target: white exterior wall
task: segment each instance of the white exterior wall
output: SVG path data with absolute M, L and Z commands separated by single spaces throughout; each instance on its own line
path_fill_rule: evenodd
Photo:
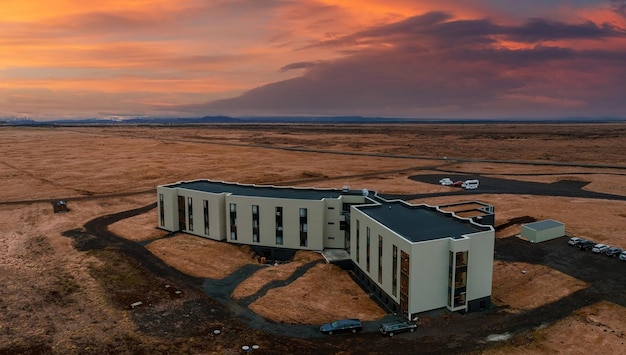
M 172 232 L 178 230 L 178 220 L 177 201 L 178 195 L 176 190 L 169 188 L 157 187 L 157 203 L 159 204 L 157 207 L 158 220 L 158 224 L 159 228 Z M 161 194 L 163 198 L 164 219 L 161 221 L 160 204 L 161 203 L 160 199 Z
M 232 243 L 255 245 L 308 250 L 323 250 L 323 239 L 325 210 L 324 202 L 319 200 L 278 199 L 228 195 L 225 201 L 225 208 L 226 212 L 225 219 L 227 240 Z M 276 245 L 275 207 L 283 207 L 283 245 Z M 307 247 L 300 246 L 300 208 L 307 208 Z M 252 229 L 252 205 L 259 205 L 259 242 L 253 242 Z M 230 203 L 235 203 L 237 207 L 237 240 L 231 240 L 230 219 Z
M 522 225 L 520 234 L 522 238 L 532 242 L 536 242 L 537 237 L 536 233 L 537 231 L 524 225 Z
M 449 261 L 449 253 L 467 251 L 468 255 L 466 302 L 462 307 L 449 307 L 454 310 L 466 309 L 468 301 L 491 295 L 493 262 L 494 232 L 491 230 L 474 233 L 460 239 L 445 238 L 420 242 L 410 242 L 357 209 L 351 209 L 351 258 L 355 265 L 392 299 L 399 304 L 400 296 L 401 252 L 407 253 L 410 259 L 408 313 L 413 314 L 439 308 L 448 307 Z M 383 283 L 378 282 L 378 235 L 383 236 Z M 393 245 L 398 247 L 397 268 L 397 290 L 395 297 L 392 292 L 393 280 Z M 370 270 L 367 272 L 367 227 L 370 227 Z M 357 219 L 360 230 L 359 262 L 357 262 L 357 223 Z
M 224 204 L 226 193 L 217 194 L 185 189 L 173 189 L 177 194 L 173 201 L 173 216 L 175 220 L 174 230 L 178 230 L 178 205 L 177 196 L 183 196 L 185 199 L 185 221 L 186 227 L 183 231 L 187 233 L 215 240 L 225 240 L 227 236 L 226 231 Z M 207 200 L 209 204 L 209 235 L 205 235 L 204 220 L 204 200 Z M 193 230 L 189 230 L 189 221 L 188 198 L 192 197 L 193 219 Z
M 401 250 L 410 255 L 413 247 L 410 242 L 358 210 L 351 208 L 351 242 L 350 240 L 351 259 L 358 268 L 365 274 L 392 299 L 398 304 L 400 300 Z M 378 235 L 383 236 L 383 255 L 382 266 L 383 270 L 382 283 L 378 283 L 379 242 Z M 397 288 L 395 297 L 393 294 L 393 249 L 394 244 L 398 249 L 396 265 L 397 275 Z M 370 251 L 370 271 L 367 273 L 367 247 L 366 243 L 367 235 L 367 227 L 370 227 L 370 236 L 371 240 Z M 357 223 L 360 229 L 359 236 L 360 240 L 359 255 L 359 263 L 356 256 L 357 250 L 356 246 L 357 242 Z M 416 282 L 409 280 L 409 288 Z
M 521 237 L 535 243 L 541 242 L 545 241 L 560 237 L 565 235 L 565 224 L 560 224 L 560 225 L 549 228 L 538 230 L 522 224 L 521 231 Z
M 409 286 L 409 313 L 411 314 L 439 308 L 446 307 L 448 298 L 449 246 L 449 238 L 413 243 L 410 259 L 410 278 L 411 282 Z
M 345 221 L 346 217 L 342 215 L 342 208 L 343 208 L 341 199 L 324 199 L 325 207 L 325 221 L 323 224 L 324 232 L 323 248 L 338 248 L 342 249 L 346 248 L 345 241 L 345 231 L 339 229 L 342 221 Z
M 491 295 L 492 287 L 492 281 L 495 238 L 495 232 L 491 230 L 471 234 L 469 242 L 470 246 L 468 256 L 467 301 L 470 301 Z

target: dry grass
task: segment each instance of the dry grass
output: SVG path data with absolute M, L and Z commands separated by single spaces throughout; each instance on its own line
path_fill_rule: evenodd
M 568 179 L 591 181 L 586 190 L 626 195 L 623 170 L 480 163 L 461 163 L 423 159 L 346 155 L 264 149 L 244 144 L 263 144 L 276 148 L 291 147 L 420 156 L 583 162 L 626 165 L 624 140 L 626 125 L 579 126 L 491 125 L 343 126 L 281 126 L 268 127 L 112 127 L 0 128 L 0 178 L 4 183 L 0 189 L 0 272 L 4 286 L 0 290 L 0 346 L 4 349 L 37 349 L 41 352 L 89 352 L 89 345 L 98 342 L 105 350 L 111 344 L 155 341 L 144 335 L 140 340 L 128 313 L 112 306 L 105 290 L 88 270 L 101 266 L 99 259 L 75 250 L 61 232 L 82 227 L 84 223 L 98 216 L 140 207 L 155 202 L 155 186 L 181 180 L 208 179 L 252 183 L 340 188 L 344 185 L 387 193 L 421 193 L 446 191 L 444 187 L 416 182 L 407 177 L 417 173 L 436 173 L 435 167 L 457 172 L 474 172 L 529 181 L 547 182 Z M 384 312 L 339 268 L 321 263 L 289 286 L 272 290 L 250 306 L 259 314 L 275 321 L 315 324 L 347 316 L 371 320 L 381 317 Z M 517 217 L 551 218 L 565 223 L 571 234 L 625 247 L 626 202 L 518 195 L 472 195 L 495 206 L 497 225 Z M 617 304 L 603 303 L 585 308 L 537 333 L 536 346 L 523 348 L 512 346 L 508 350 L 525 353 L 596 353 L 599 349 L 624 353 L 623 321 L 626 317 L 625 309 Z M 515 310 L 531 309 L 585 287 L 580 281 L 541 266 L 495 262 L 493 298 Z M 222 279 L 243 264 L 256 262 L 246 248 L 185 235 L 150 242 L 148 248 L 169 264 L 190 275 Z M 133 241 L 143 241 L 161 237 L 165 234 L 156 228 L 155 210 L 111 225 L 109 230 Z M 310 257 L 299 254 L 293 263 L 263 269 L 241 284 L 232 296 L 236 298 L 252 294 L 269 282 L 285 278 Z M 438 197 L 412 202 L 437 204 L 465 201 L 467 197 Z M 70 213 L 53 214 L 50 200 L 67 199 Z M 519 234 L 518 225 L 498 232 L 498 238 Z M 560 175 L 520 176 L 502 174 L 560 173 Z
M 153 211 L 135 216 L 130 218 L 124 219 L 110 225 L 109 226 L 109 230 L 113 233 L 124 238 L 138 242 L 161 238 L 168 234 L 168 232 L 156 228 L 156 224 L 158 220 L 156 209 Z
M 224 242 L 220 242 L 189 235 L 182 234 L 174 237 L 154 241 L 147 245 L 148 250 L 166 262 L 166 263 L 180 271 L 192 276 L 207 278 L 218 279 L 224 278 L 245 264 L 254 262 L 251 257 L 249 246 L 241 246 Z
M 545 266 L 518 262 L 510 262 L 495 260 L 494 265 L 492 299 L 495 304 L 508 306 L 508 311 L 516 313 L 520 311 L 533 309 L 553 302 L 588 286 L 586 283 L 570 276 Z
M 359 318 L 367 321 L 382 318 L 386 313 L 358 287 L 354 287 L 354 283 L 344 270 L 334 265 L 328 264 L 318 264 L 300 278 L 286 287 L 271 290 L 264 296 L 250 305 L 251 309 L 262 316 L 273 321 L 298 324 L 321 324 L 339 318 Z
M 236 287 L 232 294 L 233 299 L 241 299 L 252 295 L 258 292 L 265 285 L 272 281 L 281 280 L 285 280 L 289 277 L 300 267 L 312 261 L 323 259 L 321 255 L 318 253 L 307 251 L 297 251 L 292 261 L 287 263 L 270 266 L 257 271 L 250 277 L 245 280 Z M 317 286 L 321 287 L 324 285 L 319 285 Z

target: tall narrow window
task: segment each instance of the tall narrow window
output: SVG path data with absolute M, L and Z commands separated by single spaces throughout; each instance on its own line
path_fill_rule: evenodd
M 165 222 L 164 203 L 164 198 L 163 194 L 159 194 L 159 207 L 160 225 L 161 227 L 165 226 Z
M 236 208 L 236 204 L 234 203 L 230 203 L 230 220 L 231 240 L 237 240 L 237 217 L 236 212 L 237 214 Z
M 383 253 L 383 239 L 381 235 L 378 235 L 379 242 L 378 245 L 378 282 L 382 284 L 383 264 L 382 265 Z
M 369 274 L 370 270 L 370 249 L 371 251 L 370 243 L 370 227 L 366 227 L 366 270 Z
M 400 266 L 400 309 L 403 314 L 408 315 L 408 306 L 409 293 L 410 267 L 410 255 L 405 252 L 401 250 Z
M 359 263 L 360 261 L 360 224 L 359 220 L 356 220 L 356 262 Z
M 252 205 L 252 228 L 253 242 L 257 242 L 257 244 L 260 240 L 259 233 L 259 206 L 257 205 Z
M 398 249 L 396 245 L 393 245 L 393 250 L 392 273 L 392 294 L 393 296 L 397 296 L 397 267 L 398 269 L 397 263 L 398 253 Z
M 308 234 L 307 213 L 307 209 L 305 208 L 300 208 L 299 212 L 300 218 L 300 246 L 305 247 L 307 246 L 308 240 Z
M 454 289 L 454 307 L 465 306 L 466 302 L 467 279 L 468 251 L 461 252 L 455 252 Z
M 192 198 L 190 197 L 188 197 L 188 229 L 189 231 L 193 231 L 193 207 Z
M 208 200 L 203 200 L 203 204 L 204 222 L 204 234 L 208 236 L 210 231 L 209 230 L 209 205 Z
M 186 227 L 187 221 L 186 216 L 185 197 L 183 196 L 178 196 L 177 200 L 178 210 L 178 223 L 179 229 L 180 231 L 188 229 Z
M 276 244 L 278 245 L 282 245 L 283 243 L 283 208 L 281 207 L 276 207 L 275 210 L 275 224 Z

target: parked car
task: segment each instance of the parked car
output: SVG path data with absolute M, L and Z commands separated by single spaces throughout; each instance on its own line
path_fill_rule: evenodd
M 626 261 L 626 251 L 622 251 L 620 255 L 619 256 L 619 260 L 624 261 Z
M 456 187 L 462 187 L 464 182 L 462 181 L 458 181 L 454 182 L 451 186 Z
M 417 327 L 417 324 L 407 321 L 398 320 L 398 321 L 387 322 L 380 325 L 379 331 L 384 335 L 392 336 L 399 333 L 406 332 L 414 332 Z
M 342 320 L 337 320 L 321 325 L 320 330 L 321 332 L 326 334 L 343 333 L 350 332 L 355 333 L 362 330 L 362 324 L 359 319 L 340 319 Z
M 466 189 L 477 189 L 479 186 L 479 180 L 467 180 L 463 182 L 462 187 Z
M 571 246 L 576 246 L 579 242 L 583 240 L 582 238 L 574 237 L 573 237 L 568 240 L 568 244 Z
M 614 247 L 610 247 L 605 251 L 605 255 L 611 257 L 615 257 L 619 256 L 622 252 L 623 250 L 620 248 Z
M 453 185 L 453 181 L 449 178 L 447 177 L 439 180 L 439 182 L 441 185 L 448 186 Z
M 610 246 L 600 243 L 599 244 L 595 244 L 593 248 L 592 247 L 592 252 L 601 254 L 605 252 L 609 247 Z
M 583 251 L 592 249 L 596 243 L 592 241 L 588 240 L 581 240 L 580 242 L 576 244 L 576 246 L 578 249 Z

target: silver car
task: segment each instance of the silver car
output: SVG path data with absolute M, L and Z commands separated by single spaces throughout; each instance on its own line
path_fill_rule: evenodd
M 603 244 L 599 243 L 601 244 L 597 244 L 592 248 L 592 252 L 597 253 L 604 253 L 610 247 L 607 245 Z

